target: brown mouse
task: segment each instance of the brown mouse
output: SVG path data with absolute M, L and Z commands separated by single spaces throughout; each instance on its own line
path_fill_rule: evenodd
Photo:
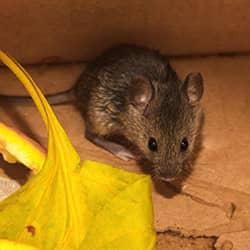
M 144 158 L 152 163 L 154 175 L 164 180 L 169 180 L 175 178 L 183 170 L 185 162 L 192 156 L 196 139 L 199 132 L 203 114 L 200 103 L 203 92 L 203 80 L 200 73 L 190 73 L 183 82 L 169 64 L 165 56 L 154 50 L 133 45 L 120 45 L 107 50 L 88 65 L 75 85 L 73 90 L 69 91 L 72 100 L 72 91 L 76 99 L 76 103 L 85 121 L 86 126 L 85 133 L 87 139 L 125 160 L 132 158 Z M 125 144 L 118 138 L 126 138 Z M 128 142 L 131 147 L 126 147 Z

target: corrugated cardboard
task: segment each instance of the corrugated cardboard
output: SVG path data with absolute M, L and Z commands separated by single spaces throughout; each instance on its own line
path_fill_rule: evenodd
M 173 1 L 158 0 L 154 1 L 132 0 L 123 1 L 77 0 L 58 0 L 42 1 L 18 0 L 8 1 L 0 0 L 0 47 L 8 51 L 24 63 L 57 62 L 87 60 L 98 54 L 105 48 L 117 43 L 137 43 L 160 49 L 165 53 L 174 55 L 193 54 L 204 54 L 230 52 L 241 52 L 250 51 L 249 39 L 250 35 L 250 2 L 246 0 L 207 1 L 203 0 Z

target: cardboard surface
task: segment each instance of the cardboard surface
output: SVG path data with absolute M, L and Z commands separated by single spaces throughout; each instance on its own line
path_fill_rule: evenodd
M 105 48 L 118 43 L 137 43 L 160 49 L 166 54 L 205 54 L 223 52 L 239 52 L 250 51 L 249 37 L 250 31 L 250 2 L 246 0 L 207 1 L 203 0 L 173 1 L 158 0 L 154 1 L 135 0 L 119 1 L 112 1 L 90 0 L 54 0 L 46 1 L 14 0 L 10 1 L 0 0 L 0 47 L 15 56 L 20 62 L 32 64 L 43 62 L 69 62 L 89 59 L 98 54 Z
M 250 91 L 250 56 L 240 57 L 209 57 L 205 58 L 173 60 L 172 63 L 182 76 L 191 71 L 199 71 L 203 74 L 205 82 L 205 92 L 203 102 L 206 116 L 203 133 L 203 148 L 200 153 L 191 175 L 181 186 L 181 192 L 176 192 L 178 185 L 157 184 L 161 192 L 154 192 L 153 197 L 155 216 L 155 224 L 157 231 L 162 232 L 173 231 L 186 237 L 214 236 L 219 237 L 215 245 L 220 249 L 228 249 L 223 247 L 233 246 L 233 249 L 247 249 L 250 244 L 250 184 L 249 180 L 250 172 L 250 137 L 248 136 L 250 128 L 250 101 L 249 97 Z M 92 159 L 122 167 L 130 171 L 141 171 L 134 161 L 125 162 L 118 159 L 109 153 L 95 146 L 83 137 L 84 123 L 79 114 L 72 105 L 62 105 L 53 107 L 68 134 L 83 159 Z M 0 116 L 2 121 L 17 127 L 46 146 L 46 132 L 35 106 L 11 105 L 7 103 L 0 106 Z M 82 69 L 84 65 L 61 65 L 59 71 L 58 66 L 51 66 L 43 69 L 39 68 L 30 68 L 34 78 L 45 92 L 49 92 L 52 87 L 54 91 L 65 89 L 72 85 Z M 16 86 L 13 81 L 4 76 L 6 71 L 0 71 L 0 92 L 13 93 Z

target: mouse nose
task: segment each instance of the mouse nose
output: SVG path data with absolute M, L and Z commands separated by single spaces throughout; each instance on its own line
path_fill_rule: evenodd
M 171 181 L 175 179 L 176 179 L 176 178 L 180 172 L 180 168 L 179 168 L 175 166 L 168 167 L 170 166 L 163 168 L 159 168 L 157 172 L 159 173 L 157 174 L 159 177 L 159 178 L 165 181 Z

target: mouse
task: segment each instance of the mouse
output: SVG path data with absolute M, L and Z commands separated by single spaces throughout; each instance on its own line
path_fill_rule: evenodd
M 152 174 L 163 181 L 170 181 L 178 177 L 185 168 L 185 164 L 192 156 L 197 138 L 199 134 L 203 116 L 201 101 L 204 90 L 202 74 L 198 72 L 189 73 L 184 80 L 180 78 L 169 62 L 167 57 L 156 50 L 142 46 L 122 44 L 110 48 L 106 50 L 87 65 L 72 89 L 54 96 L 47 96 L 50 103 L 55 104 L 62 102 L 74 101 L 85 122 L 85 137 L 90 141 L 124 160 L 138 159 L 145 159 L 152 164 Z M 13 101 L 19 98 L 12 97 Z

